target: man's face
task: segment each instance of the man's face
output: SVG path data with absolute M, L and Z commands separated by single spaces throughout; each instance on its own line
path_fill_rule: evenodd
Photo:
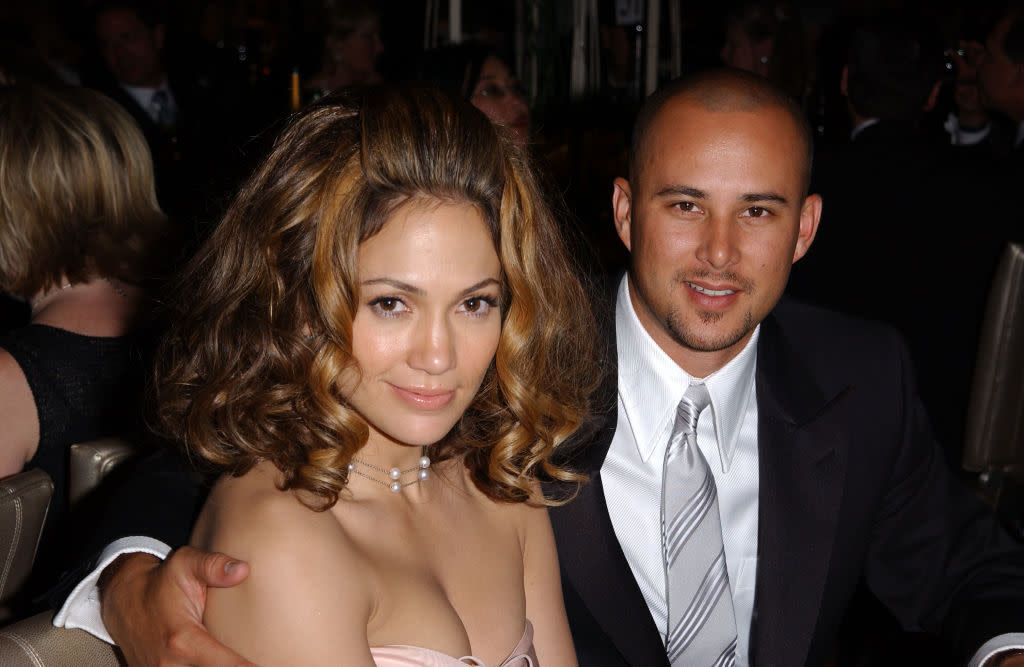
M 120 83 L 132 86 L 158 87 L 163 82 L 163 71 L 160 62 L 160 50 L 162 46 L 162 32 L 161 28 L 151 29 L 144 24 L 134 12 L 121 9 L 111 9 L 97 16 L 96 26 L 97 38 L 105 61 L 111 72 Z
M 1015 17 L 1014 15 L 1006 15 L 998 21 L 986 39 L 985 49 L 979 59 L 977 68 L 980 94 L 983 104 L 988 107 L 1008 114 L 1012 109 L 1011 94 L 1015 88 L 1017 65 L 1006 55 L 1003 44 L 1006 34 Z
M 804 255 L 815 235 L 822 204 L 818 196 L 803 197 L 807 158 L 799 132 L 785 110 L 769 106 L 752 111 L 708 111 L 692 102 L 677 98 L 667 103 L 652 123 L 633 183 L 617 178 L 613 200 L 618 235 L 631 253 L 630 287 L 633 306 L 647 332 L 685 371 L 702 377 L 721 367 L 739 352 L 782 295 L 792 263 Z

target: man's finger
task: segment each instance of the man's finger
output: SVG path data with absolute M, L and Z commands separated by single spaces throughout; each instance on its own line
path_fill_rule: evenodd
M 200 551 L 191 547 L 182 547 L 180 550 L 187 565 L 197 579 L 207 586 L 218 587 L 231 587 L 236 585 L 247 577 L 249 569 L 247 563 L 221 553 Z

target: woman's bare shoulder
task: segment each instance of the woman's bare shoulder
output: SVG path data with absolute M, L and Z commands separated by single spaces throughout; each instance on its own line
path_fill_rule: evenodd
M 207 501 L 193 534 L 193 545 L 203 549 L 223 551 L 247 560 L 269 558 L 275 556 L 323 561 L 321 554 L 326 549 L 332 558 L 343 557 L 349 545 L 335 515 L 329 511 L 315 511 L 303 503 L 295 492 L 278 488 L 279 473 L 271 464 L 262 463 L 240 477 L 225 477 L 217 482 Z
M 205 621 L 214 635 L 259 664 L 286 663 L 297 659 L 304 664 L 318 664 L 322 656 L 345 654 L 352 664 L 359 664 L 366 645 L 366 623 L 373 609 L 374 592 L 370 567 L 352 546 L 331 511 L 316 512 L 300 502 L 294 493 L 276 488 L 277 470 L 263 463 L 241 477 L 221 479 L 214 489 L 192 536 L 195 547 L 222 552 L 249 562 L 250 574 L 240 585 L 231 589 L 210 589 Z M 304 640 L 280 643 L 282 636 Z

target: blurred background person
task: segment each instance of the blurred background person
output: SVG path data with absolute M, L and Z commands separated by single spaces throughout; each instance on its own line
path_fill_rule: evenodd
M 151 159 L 143 137 L 127 113 L 108 98 L 84 88 L 49 89 L 30 82 L 0 88 L 0 274 L 0 289 L 30 304 L 31 322 L 0 336 L 0 478 L 28 468 L 42 468 L 54 481 L 54 494 L 36 569 L 47 571 L 48 559 L 56 558 L 67 501 L 68 448 L 74 443 L 125 433 L 140 424 L 138 407 L 143 385 L 144 330 L 150 303 L 145 286 L 167 252 L 164 235 L 166 219 L 156 201 Z
M 515 141 L 521 146 L 529 145 L 531 138 L 530 112 L 526 98 L 526 93 L 507 64 L 494 50 L 482 45 L 466 43 L 439 48 L 426 54 L 419 68 L 418 77 L 421 81 L 434 83 L 450 93 L 469 101 L 495 123 L 506 128 Z
M 720 53 L 721 61 L 729 66 L 753 72 L 771 80 L 785 90 L 796 99 L 802 101 L 806 98 L 809 76 L 808 50 L 802 24 L 797 9 L 787 3 L 744 3 L 734 8 L 727 14 L 725 24 L 725 41 Z
M 1024 69 L 1024 16 L 1018 2 L 980 8 L 966 15 L 959 43 L 947 51 L 954 73 L 954 110 L 948 114 L 944 126 L 953 144 L 984 158 L 1001 160 L 1009 156 L 1024 153 L 1021 149 L 1024 142 L 1024 84 L 1021 80 Z
M 1006 116 L 1014 124 L 1014 131 L 1008 148 L 1018 164 L 1024 161 L 1020 156 L 1024 156 L 1024 12 L 1019 5 L 1007 8 L 990 29 L 985 40 L 984 49 L 979 55 L 977 73 L 981 101 L 986 107 Z
M 141 0 L 102 0 L 94 9 L 94 26 L 97 54 L 101 61 L 99 71 L 83 79 L 85 83 L 112 98 L 126 110 L 142 130 L 153 159 L 158 200 L 193 247 L 204 234 L 202 222 L 215 219 L 227 196 L 239 179 L 236 164 L 246 164 L 238 148 L 249 139 L 253 128 L 252 118 L 267 118 L 266 112 L 248 106 L 249 98 L 239 93 L 240 86 L 229 86 L 219 80 L 204 80 L 188 58 L 170 56 L 167 47 L 169 40 L 165 18 L 156 7 Z M 280 113 L 284 111 L 284 97 L 282 93 Z
M 846 97 L 852 130 L 847 144 L 827 147 L 816 156 L 813 190 L 825 199 L 814 255 L 793 268 L 789 293 L 841 311 L 886 322 L 900 330 L 910 347 L 926 408 L 951 465 L 959 463 L 979 328 L 996 262 L 1005 242 L 1016 236 L 1019 223 L 1009 211 L 993 165 L 956 152 L 928 119 L 946 74 L 942 44 L 935 26 L 921 13 L 906 12 L 858 22 L 850 33 L 846 63 L 837 85 Z M 955 192 L 958 205 L 940 206 Z
M 380 18 L 376 3 L 366 2 L 359 0 L 329 0 L 325 5 L 323 19 L 327 27 L 318 71 L 309 78 L 304 87 L 310 102 L 330 92 L 353 86 L 378 83 L 383 79 L 377 68 L 385 48 L 380 37 Z

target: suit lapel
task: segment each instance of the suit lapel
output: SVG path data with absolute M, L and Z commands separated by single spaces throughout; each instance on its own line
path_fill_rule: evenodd
M 615 430 L 618 410 L 617 367 L 615 353 L 614 320 L 611 316 L 611 325 L 604 333 L 604 371 L 602 381 L 593 398 L 593 420 L 582 428 L 574 443 L 566 443 L 560 464 L 588 475 L 588 481 L 582 485 L 577 496 L 566 505 L 549 508 L 562 572 L 562 588 L 573 591 L 605 636 L 612 642 L 628 665 L 668 665 L 662 639 L 615 534 L 608 512 L 600 472 Z M 610 655 L 607 664 L 617 663 Z
M 845 476 L 848 445 L 845 434 L 827 418 L 828 408 L 846 389 L 821 387 L 804 360 L 786 338 L 774 315 L 764 321 L 760 338 L 756 384 L 759 415 L 759 555 L 751 652 L 755 665 L 807 663 L 832 553 Z
M 629 665 L 656 665 L 667 664 L 663 643 L 615 535 L 607 510 L 599 473 L 595 473 L 573 502 L 552 512 L 552 522 L 556 536 L 563 575 L 563 586 L 571 587 L 605 635 L 615 646 Z

